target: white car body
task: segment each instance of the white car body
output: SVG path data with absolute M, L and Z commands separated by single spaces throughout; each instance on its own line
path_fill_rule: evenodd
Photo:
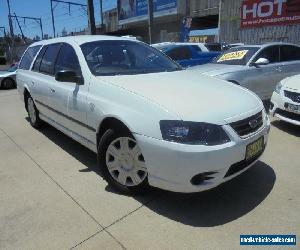
M 278 86 L 280 86 L 275 92 L 274 90 L 271 100 L 270 114 L 286 122 L 296 125 L 300 126 L 300 74 L 295 76 L 291 77 L 282 80 Z
M 56 82 L 55 77 L 32 71 L 33 62 L 29 70 L 19 69 L 17 75 L 18 90 L 23 101 L 25 91 L 28 91 L 33 98 L 41 119 L 50 124 L 96 153 L 98 140 L 97 135 L 104 121 L 109 118 L 114 118 L 126 125 L 139 145 L 146 162 L 149 184 L 162 189 L 180 192 L 197 192 L 213 188 L 245 171 L 255 163 L 261 154 L 250 161 L 245 162 L 246 146 L 263 137 L 264 147 L 267 143 L 270 124 L 261 101 L 255 94 L 248 90 L 227 82 L 202 75 L 192 71 L 165 72 L 135 75 L 96 76 L 91 73 L 80 47 L 83 43 L 102 40 L 126 40 L 126 38 L 120 38 L 104 36 L 79 36 L 52 39 L 35 43 L 31 46 L 52 44 L 62 42 L 71 45 L 76 52 L 85 81 L 83 85 L 66 82 Z M 211 123 L 221 126 L 231 141 L 218 146 L 189 145 L 163 140 L 160 124 L 161 120 L 189 121 Z M 258 114 L 261 118 L 261 124 L 253 131 L 241 137 L 230 124 L 245 120 L 247 127 L 251 117 Z M 204 172 L 213 172 L 211 179 L 205 181 L 199 185 L 192 185 L 191 180 L 194 176 Z M 226 177 L 227 172 L 233 165 L 237 166 L 234 172 Z

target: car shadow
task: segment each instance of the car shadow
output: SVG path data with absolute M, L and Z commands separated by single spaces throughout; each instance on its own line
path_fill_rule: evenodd
M 279 120 L 275 120 L 271 122 L 272 125 L 277 128 L 291 135 L 298 137 L 300 137 L 300 131 L 299 126 L 294 125 L 287 122 L 286 122 Z
M 235 220 L 245 215 L 257 207 L 266 198 L 273 188 L 276 179 L 276 175 L 272 168 L 259 160 L 254 166 L 238 177 L 211 190 L 199 193 L 191 194 L 182 194 L 169 192 L 152 188 L 144 196 L 133 196 L 136 200 L 157 214 L 178 222 L 195 227 L 211 227 L 221 225 Z M 96 154 L 73 140 L 49 125 L 39 131 L 62 149 L 82 163 L 86 168 L 78 171 L 83 173 L 92 171 L 101 176 L 101 172 L 97 164 Z M 109 192 L 117 193 L 109 185 L 104 189 Z M 144 198 L 149 198 L 146 202 Z

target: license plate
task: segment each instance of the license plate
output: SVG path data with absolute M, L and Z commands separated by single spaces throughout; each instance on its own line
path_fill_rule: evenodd
M 264 145 L 264 137 L 262 137 L 248 145 L 246 149 L 246 158 L 245 156 L 246 161 L 258 155 L 263 151 Z
M 288 102 L 287 106 L 287 110 L 291 111 L 292 112 L 300 113 L 300 106 L 299 105 L 289 104 Z

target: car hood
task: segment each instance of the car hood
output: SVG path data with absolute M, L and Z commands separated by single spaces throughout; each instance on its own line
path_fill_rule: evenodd
M 283 82 L 284 87 L 289 89 L 294 90 L 298 92 L 300 92 L 300 75 L 295 75 L 297 76 L 290 77 L 285 79 Z
M 199 65 L 194 67 L 190 67 L 189 70 L 196 70 L 196 71 L 206 75 L 213 76 L 215 76 L 233 72 L 245 69 L 245 66 L 239 65 L 232 65 L 220 64 L 208 63 L 210 64 Z
M 100 81 L 105 81 L 138 95 L 143 97 L 159 106 L 168 112 L 175 114 L 180 119 L 187 121 L 207 122 L 222 125 L 234 120 L 243 119 L 248 116 L 258 112 L 263 109 L 262 101 L 253 93 L 246 89 L 236 85 L 220 80 L 211 77 L 200 75 L 196 72 L 186 70 L 184 71 L 135 75 L 113 76 L 104 76 L 98 77 Z

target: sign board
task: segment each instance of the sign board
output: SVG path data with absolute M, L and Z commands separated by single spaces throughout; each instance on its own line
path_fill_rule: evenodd
M 148 0 L 118 0 L 118 15 L 119 25 L 121 25 L 129 23 L 138 21 L 147 20 L 148 16 Z M 154 17 L 158 17 L 163 16 L 177 14 L 177 0 L 153 0 L 154 13 Z
M 241 28 L 246 28 L 266 26 L 273 25 L 287 25 L 291 24 L 300 23 L 300 0 L 244 0 L 242 4 L 241 11 Z

